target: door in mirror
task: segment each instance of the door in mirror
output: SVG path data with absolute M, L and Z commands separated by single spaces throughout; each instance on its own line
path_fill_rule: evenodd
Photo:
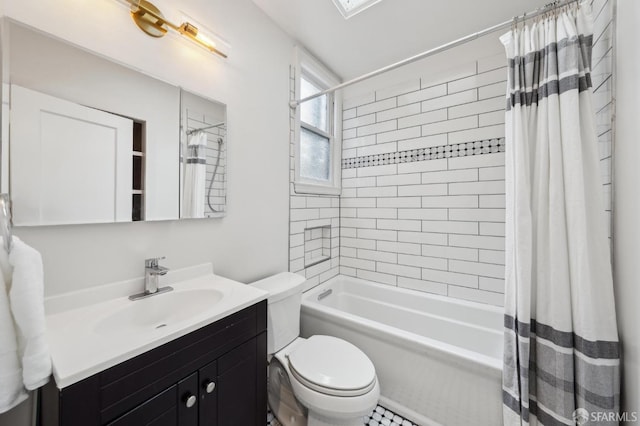
M 133 120 L 77 104 L 18 86 L 11 86 L 11 119 L 10 136 L 12 143 L 10 152 L 12 168 L 11 177 L 11 192 L 15 225 L 47 225 L 123 222 L 132 221 L 133 163 L 132 159 L 134 127 Z

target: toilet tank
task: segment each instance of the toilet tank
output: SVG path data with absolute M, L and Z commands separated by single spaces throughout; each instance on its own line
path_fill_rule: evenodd
M 252 283 L 251 285 L 266 291 L 269 293 L 267 314 L 268 318 L 267 325 L 267 352 L 270 356 L 283 348 L 299 336 L 300 332 L 300 313 L 303 284 L 307 278 L 297 274 L 288 272 L 283 272 Z

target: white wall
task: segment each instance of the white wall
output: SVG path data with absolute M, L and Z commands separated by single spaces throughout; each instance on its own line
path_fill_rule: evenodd
M 166 266 L 174 268 L 211 260 L 219 273 L 243 281 L 253 280 L 287 268 L 288 156 L 288 113 L 289 65 L 293 43 L 251 1 L 195 0 L 182 3 L 187 14 L 195 17 L 228 40 L 232 47 L 229 60 L 222 60 L 178 36 L 170 35 L 160 40 L 144 35 L 131 21 L 127 8 L 115 1 L 79 2 L 71 0 L 30 0 L 5 3 L 5 15 L 68 40 L 193 92 L 228 104 L 229 205 L 227 218 L 217 220 L 16 229 L 15 233 L 42 252 L 45 265 L 46 295 L 54 294 L 141 275 L 144 257 L 167 255 Z M 156 3 L 169 17 L 176 13 L 169 1 Z
M 293 42 L 249 0 L 194 0 L 179 2 L 185 13 L 196 18 L 229 41 L 232 47 L 228 61 L 221 60 L 176 35 L 155 40 L 143 34 L 132 22 L 126 7 L 113 0 L 80 1 L 70 0 L 22 0 L 3 3 L 4 15 L 65 39 L 191 91 L 227 104 L 228 108 L 228 212 L 224 219 L 15 229 L 15 233 L 43 254 L 45 273 L 45 293 L 49 295 L 143 275 L 143 258 L 160 255 L 167 256 L 166 267 L 177 268 L 212 260 L 219 274 L 245 282 L 288 269 L 288 260 L 289 106 L 289 67 Z M 18 426 L 25 422 L 24 416 L 8 414 L 0 417 L 0 424 Z M 176 15 L 174 2 L 157 0 L 156 4 L 169 17 Z
M 636 0 L 618 0 L 617 25 L 617 52 L 616 71 L 617 75 L 616 90 L 617 95 L 614 182 L 614 284 L 616 296 L 619 331 L 623 346 L 624 361 L 623 368 L 623 409 L 629 411 L 640 411 L 640 308 L 639 262 L 640 258 L 640 195 L 638 187 L 640 180 L 640 147 L 638 143 L 640 132 L 640 80 L 640 49 L 637 43 L 640 38 L 640 3 Z

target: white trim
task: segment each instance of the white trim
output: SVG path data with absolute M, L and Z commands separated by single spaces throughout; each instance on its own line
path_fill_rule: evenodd
M 341 188 L 327 185 L 322 185 L 318 184 L 308 183 L 294 182 L 294 189 L 297 194 L 307 194 L 330 195 L 334 195 L 338 196 L 341 195 Z
M 374 5 L 380 2 L 382 0 L 369 0 L 358 6 L 348 10 L 344 7 L 340 0 L 333 0 L 333 2 L 345 19 L 348 19 L 352 17 Z
M 321 129 L 309 124 L 305 122 L 300 122 L 300 127 L 310 132 L 312 132 L 318 135 L 328 139 L 332 139 L 333 135 Z
M 297 63 L 296 64 L 296 68 L 301 71 L 303 67 L 305 72 L 310 75 L 319 83 L 326 85 L 340 84 L 340 78 L 327 67 L 302 47 L 296 45 L 295 50 Z M 299 73 L 296 77 L 300 75 Z
M 340 92 L 327 96 L 328 108 L 332 108 L 329 119 L 327 136 L 329 137 L 331 149 L 331 167 L 329 183 L 325 184 L 321 182 L 302 178 L 300 176 L 300 130 L 302 125 L 300 117 L 300 108 L 296 109 L 294 126 L 295 150 L 294 192 L 302 194 L 337 195 L 341 194 L 341 167 L 340 163 L 342 146 L 342 96 Z M 300 79 L 303 74 L 310 76 L 314 82 L 319 84 L 324 88 L 330 87 L 339 83 L 339 78 L 313 56 L 300 46 L 295 46 L 294 51 L 295 75 L 295 91 L 296 95 L 300 93 Z M 312 131 L 317 132 L 316 128 L 312 126 Z

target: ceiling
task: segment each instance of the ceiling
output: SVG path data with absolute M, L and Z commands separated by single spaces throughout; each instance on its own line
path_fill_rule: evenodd
M 531 11 L 546 4 L 550 0 L 384 0 L 347 20 L 342 17 L 332 0 L 252 0 L 283 29 L 343 79 L 349 79 L 502 22 L 522 13 Z

